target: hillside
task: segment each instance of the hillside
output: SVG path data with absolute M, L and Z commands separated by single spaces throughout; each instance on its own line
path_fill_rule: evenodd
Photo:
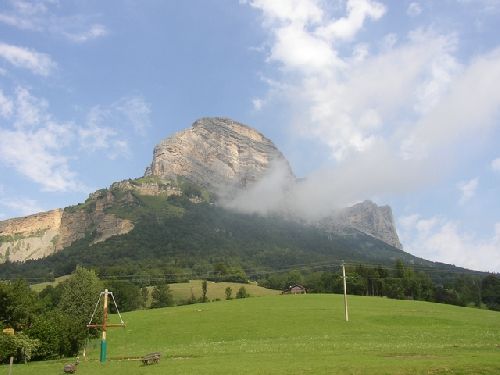
M 76 241 L 61 251 L 39 260 L 29 260 L 23 263 L 7 263 L 0 265 L 0 278 L 23 277 L 29 279 L 49 279 L 71 273 L 77 264 L 97 268 L 102 276 L 123 274 L 128 275 L 171 276 L 168 281 L 182 281 L 192 278 L 208 277 L 213 272 L 216 264 L 223 263 L 246 271 L 248 277 L 264 271 L 276 271 L 297 266 L 339 263 L 341 259 L 366 263 L 392 265 L 398 258 L 409 264 L 420 265 L 443 271 L 454 270 L 453 266 L 436 263 L 417 258 L 380 240 L 354 229 L 341 233 L 330 233 L 311 225 L 306 225 L 276 216 L 249 215 L 228 210 L 210 201 L 208 192 L 189 183 L 183 183 L 180 187 L 181 194 L 166 194 L 162 189 L 170 191 L 172 187 L 149 178 L 145 180 L 133 180 L 113 185 L 110 189 L 100 191 L 82 205 L 72 207 L 65 210 L 74 214 L 99 206 L 103 215 L 112 215 L 120 220 L 134 222 L 134 229 L 119 236 L 112 236 L 105 241 L 96 241 L 101 235 L 97 228 L 87 231 L 82 239 Z M 144 186 L 153 186 L 161 192 L 154 194 L 150 192 L 146 195 Z M 126 190 L 124 186 L 139 186 L 138 190 Z
M 207 295 L 208 300 L 225 299 L 225 289 L 228 287 L 232 289 L 232 297 L 234 298 L 239 288 L 244 287 L 251 297 L 255 297 L 270 296 L 280 294 L 281 291 L 264 288 L 254 284 L 248 284 L 225 282 L 208 282 Z M 179 283 L 171 284 L 170 287 L 174 300 L 178 303 L 179 302 L 188 300 L 193 294 L 198 300 L 202 295 L 202 280 L 191 280 L 186 283 Z
M 135 246 L 138 252 L 149 258 L 157 256 L 144 250 L 149 247 L 149 230 L 145 225 L 161 230 L 165 221 L 180 220 L 187 226 L 175 234 L 190 237 L 208 236 L 207 241 L 211 242 L 212 230 L 235 234 L 239 229 L 246 230 L 245 224 L 228 232 L 223 228 L 213 227 L 206 233 L 182 219 L 197 210 L 174 201 L 186 201 L 203 206 L 209 203 L 218 207 L 209 213 L 204 207 L 200 209 L 203 221 L 208 216 L 219 222 L 232 215 L 237 222 L 248 221 L 250 226 L 259 226 L 264 234 L 273 230 L 264 226 L 279 220 L 278 227 L 286 225 L 300 232 L 315 232 L 321 237 L 326 235 L 338 242 L 333 246 L 338 249 L 344 247 L 343 251 L 336 251 L 337 256 L 355 260 L 360 258 L 352 246 L 345 246 L 344 242 L 351 242 L 350 237 L 360 237 L 356 251 L 371 248 L 362 258 L 373 258 L 374 249 L 395 248 L 402 249 L 395 228 L 391 209 L 387 206 L 380 207 L 372 202 L 366 201 L 351 208 L 336 212 L 331 208 L 319 215 L 312 215 L 307 206 L 295 207 L 299 192 L 306 202 L 315 190 L 305 193 L 305 181 L 298 182 L 287 160 L 274 144 L 255 129 L 226 118 L 202 118 L 194 123 L 192 127 L 172 135 L 159 143 L 154 149 L 152 162 L 147 168 L 143 178 L 126 180 L 114 183 L 108 188 L 91 193 L 84 203 L 23 217 L 0 221 L 0 263 L 21 262 L 45 258 L 64 250 L 66 254 L 74 254 L 73 248 L 92 248 L 98 253 L 101 243 L 126 243 L 134 237 L 141 236 L 146 243 L 128 243 L 127 247 Z M 298 243 L 285 246 L 291 248 L 292 258 L 300 250 L 302 260 L 305 249 Z M 202 251 L 202 259 L 211 248 L 198 243 L 196 251 Z M 163 239 L 172 246 L 184 240 L 170 237 Z M 250 238 L 253 246 L 259 248 L 261 243 L 259 235 Z M 277 245 L 277 252 L 271 256 L 284 258 L 282 245 Z M 388 262 L 395 257 L 374 256 Z M 175 253 L 186 252 L 182 246 L 174 249 Z M 267 262 L 255 262 L 245 266 L 250 267 Z M 168 248 L 161 256 L 173 255 Z M 60 270 L 52 269 L 53 274 L 61 275 Z M 226 213 L 222 208 L 229 208 L 233 214 Z M 212 257 L 221 257 L 220 252 L 215 252 Z M 313 254 L 311 260 L 322 260 Z M 193 252 L 192 248 L 187 251 L 190 257 Z M 0 278 L 5 273 L 0 270 Z M 289 265 L 293 258 L 286 261 Z
M 89 346 L 89 361 L 80 363 L 78 374 L 138 374 L 249 374 L 401 374 L 500 374 L 499 350 L 500 334 L 500 314 L 496 312 L 415 301 L 400 301 L 371 297 L 349 297 L 350 321 L 344 322 L 342 295 L 307 295 L 302 296 L 273 296 L 126 313 L 123 317 L 128 326 L 124 329 L 113 328 L 108 335 L 108 358 L 136 357 L 158 350 L 163 354 L 160 364 L 144 367 L 134 361 L 109 361 L 104 367 L 97 362 L 99 346 L 96 341 Z M 44 375 L 61 372 L 63 361 L 50 361 L 14 366 L 14 373 Z

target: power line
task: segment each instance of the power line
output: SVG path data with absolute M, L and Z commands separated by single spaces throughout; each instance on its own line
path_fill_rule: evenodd
M 100 275 L 99 278 L 103 280 L 116 281 L 164 281 L 170 277 L 209 278 L 212 276 L 218 276 L 213 270 L 206 272 L 188 272 L 162 273 L 161 275 L 139 274 L 115 275 Z M 248 268 L 244 269 L 244 273 L 255 277 L 283 273 L 295 270 L 302 271 L 308 271 L 316 269 L 322 270 L 329 268 L 336 268 L 340 270 L 342 260 L 328 260 L 330 261 L 311 263 L 300 263 L 272 269 L 256 269 Z M 436 274 L 440 275 L 453 274 L 471 275 L 482 276 L 489 273 L 486 272 L 452 268 L 445 269 L 434 266 L 428 266 L 416 264 L 403 264 L 404 268 L 429 274 Z M 394 266 L 353 261 L 343 263 L 347 266 L 356 267 L 361 266 L 371 270 L 382 269 L 388 271 L 400 271 L 400 269 Z M 30 283 L 43 282 L 51 282 L 52 279 L 44 277 L 31 277 L 29 278 L 21 278 Z M 20 279 L 20 277 L 13 277 L 9 278 L 4 278 L 3 281 L 10 281 Z

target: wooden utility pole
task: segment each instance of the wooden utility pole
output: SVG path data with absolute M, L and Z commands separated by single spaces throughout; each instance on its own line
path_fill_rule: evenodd
M 346 322 L 349 321 L 348 314 L 347 295 L 346 286 L 346 282 L 345 265 L 343 261 L 342 263 L 343 282 L 344 292 L 344 298 L 345 316 L 345 320 Z
M 102 324 L 88 324 L 87 327 L 90 328 L 101 328 L 102 330 L 101 346 L 100 355 L 100 363 L 106 363 L 107 345 L 107 327 L 124 327 L 125 323 L 122 322 L 117 324 L 107 324 L 108 314 L 108 294 L 113 294 L 106 289 L 102 294 L 104 295 L 103 312 L 103 320 Z M 113 299 L 114 302 L 114 296 Z M 121 315 L 120 318 L 121 320 Z
M 11 375 L 12 374 L 12 370 L 13 366 L 14 358 L 12 355 L 10 358 L 9 366 L 9 370 L 8 375 Z

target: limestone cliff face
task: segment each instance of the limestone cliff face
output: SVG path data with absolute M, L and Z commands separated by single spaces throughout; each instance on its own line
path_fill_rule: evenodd
M 202 118 L 194 123 L 191 128 L 179 132 L 164 140 L 155 147 L 151 166 L 146 171 L 146 176 L 150 175 L 174 179 L 180 176 L 215 192 L 220 193 L 242 188 L 257 181 L 276 163 L 281 163 L 286 168 L 291 180 L 295 179 L 292 170 L 283 155 L 272 142 L 254 129 L 229 119 L 223 118 Z
M 128 201 L 132 202 L 134 198 L 132 197 L 131 193 L 134 192 L 144 196 L 162 196 L 166 197 L 175 196 L 182 196 L 182 189 L 171 181 L 167 180 L 151 181 L 147 181 L 139 183 L 135 183 L 128 180 L 117 182 L 111 185 L 111 190 L 119 190 L 128 193 Z
M 371 236 L 381 240 L 399 249 L 403 248 L 399 240 L 395 226 L 391 208 L 388 206 L 379 206 L 368 200 L 350 207 L 343 209 L 322 221 L 320 225 L 327 230 L 339 233 L 343 232 L 347 228 L 353 228 Z
M 11 261 L 23 261 L 27 259 L 35 259 L 44 257 L 53 253 L 56 249 L 61 226 L 61 221 L 63 213 L 63 209 L 58 209 L 33 215 L 23 218 L 16 218 L 0 222 L 0 263 L 4 263 L 7 259 Z
M 103 241 L 113 236 L 126 233 L 133 229 L 133 223 L 128 220 L 119 218 L 112 214 L 105 213 L 104 209 L 113 202 L 114 196 L 108 192 L 97 192 L 92 194 L 85 205 L 75 206 L 64 209 L 59 209 L 28 216 L 0 222 L 0 263 L 7 261 L 22 261 L 41 258 L 45 257 L 66 247 L 92 233 L 94 237 L 93 243 Z

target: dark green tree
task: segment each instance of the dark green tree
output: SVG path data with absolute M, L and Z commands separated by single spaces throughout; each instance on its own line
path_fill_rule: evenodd
M 119 309 L 122 312 L 131 311 L 136 310 L 142 307 L 143 303 L 143 298 L 141 293 L 141 289 L 136 285 L 131 282 L 127 281 L 112 281 L 106 283 L 107 288 L 112 291 Z M 116 311 L 113 303 L 110 307 L 112 312 Z
M 42 310 L 42 304 L 38 298 L 37 294 L 31 290 L 28 284 L 23 280 L 17 280 L 9 282 L 0 282 L 0 321 L 4 327 L 13 327 L 16 331 L 26 329 L 30 327 L 34 319 Z
M 232 298 L 232 288 L 228 286 L 225 290 L 226 301 L 227 300 L 233 299 Z
M 500 311 L 500 276 L 496 275 L 488 275 L 483 279 L 481 284 L 482 300 L 490 309 L 496 310 Z
M 141 288 L 141 297 L 142 307 L 145 308 L 147 307 L 149 300 L 149 289 L 145 286 Z
M 59 284 L 55 286 L 49 285 L 42 290 L 39 294 L 39 296 L 43 301 L 48 308 L 54 308 L 58 306 L 61 299 L 61 297 L 63 289 L 63 284 Z
M 202 297 L 201 302 L 207 302 L 207 293 L 208 289 L 207 280 L 203 280 L 202 283 Z
M 88 331 L 86 326 L 94 310 L 97 301 L 100 297 L 100 293 L 104 290 L 101 282 L 94 271 L 81 267 L 77 267 L 75 271 L 68 280 L 63 282 L 63 289 L 60 302 L 58 308 L 63 314 L 67 315 L 71 323 L 68 329 L 69 334 L 71 338 L 70 343 L 70 350 L 71 354 L 76 354 L 86 339 Z M 97 309 L 93 322 L 102 322 L 102 309 Z
M 152 292 L 152 301 L 151 308 L 158 308 L 172 306 L 174 305 L 173 297 L 168 284 L 165 283 L 155 286 Z
M 247 291 L 245 287 L 243 286 L 241 286 L 238 291 L 236 295 L 236 297 L 237 299 L 246 298 L 250 296 Z
M 40 344 L 33 354 L 33 359 L 41 360 L 46 359 L 54 359 L 66 355 L 72 355 L 71 350 L 67 349 L 71 347 L 70 327 L 72 323 L 68 316 L 56 310 L 52 310 L 36 317 L 33 324 L 26 332 L 30 338 L 39 340 Z

